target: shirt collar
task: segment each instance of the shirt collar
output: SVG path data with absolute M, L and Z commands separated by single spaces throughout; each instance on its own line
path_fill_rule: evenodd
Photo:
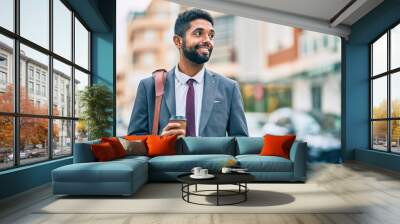
M 196 75 L 192 77 L 182 72 L 178 69 L 178 65 L 176 65 L 175 68 L 175 76 L 178 81 L 183 84 L 186 84 L 189 79 L 195 79 L 198 84 L 202 84 L 204 80 L 205 67 L 203 65 L 203 67 Z

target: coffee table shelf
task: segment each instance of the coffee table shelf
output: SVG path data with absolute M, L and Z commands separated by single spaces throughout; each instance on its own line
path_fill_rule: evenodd
M 181 190 L 182 194 L 182 199 L 189 203 L 201 205 L 215 205 L 219 206 L 228 205 L 232 205 L 241 203 L 247 201 L 247 194 L 249 190 L 247 183 L 254 181 L 255 177 L 251 174 L 235 173 L 224 174 L 220 173 L 216 173 L 214 178 L 210 179 L 194 179 L 190 177 L 191 173 L 179 175 L 177 178 L 182 184 Z M 191 196 L 216 197 L 216 204 L 207 204 L 195 202 L 192 200 L 190 200 Z M 198 190 L 197 185 L 215 185 L 217 188 L 210 190 Z M 221 202 L 221 199 L 227 197 L 237 197 L 238 195 L 240 199 L 230 203 Z M 237 190 L 231 190 L 221 189 L 220 185 L 237 185 Z M 195 186 L 195 190 L 193 191 L 190 190 L 190 186 Z M 212 192 L 216 194 L 206 194 Z

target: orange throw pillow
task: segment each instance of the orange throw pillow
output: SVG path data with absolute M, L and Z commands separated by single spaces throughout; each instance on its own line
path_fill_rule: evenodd
M 124 139 L 131 141 L 141 140 L 141 141 L 145 142 L 148 137 L 148 135 L 128 135 L 123 137 L 126 138 Z
M 117 158 L 117 157 L 113 148 L 111 144 L 107 142 L 103 142 L 98 144 L 93 144 L 91 145 L 91 149 L 97 161 L 101 161 L 99 162 L 105 161 L 109 161 Z
M 118 158 L 125 157 L 126 155 L 126 151 L 123 146 L 120 142 L 117 137 L 103 137 L 102 139 L 101 137 L 101 142 L 108 142 L 112 147 L 117 157 Z
M 148 136 L 147 140 L 146 140 L 148 148 L 148 156 L 155 157 L 153 156 L 170 155 L 175 155 L 176 153 L 176 145 L 177 135 L 173 135 L 171 136 Z
M 283 157 L 287 159 L 290 159 L 290 150 L 292 145 L 295 140 L 296 136 L 294 135 L 275 136 L 273 135 L 265 135 L 264 138 L 264 143 L 260 155 L 265 156 L 278 156 Z

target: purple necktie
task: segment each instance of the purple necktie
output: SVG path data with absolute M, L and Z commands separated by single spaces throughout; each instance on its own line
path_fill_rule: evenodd
M 196 136 L 196 132 L 195 115 L 195 94 L 193 84 L 195 81 L 194 79 L 190 79 L 187 81 L 188 87 L 189 85 L 188 91 L 186 97 L 186 113 L 187 125 L 186 136 Z

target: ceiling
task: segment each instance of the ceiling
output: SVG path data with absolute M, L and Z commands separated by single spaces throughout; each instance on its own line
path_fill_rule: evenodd
M 284 25 L 291 26 L 313 31 L 335 35 L 347 38 L 350 34 L 351 30 L 351 26 L 363 16 L 384 1 L 382 0 L 200 0 L 169 0 L 177 3 L 191 6 L 225 13 L 269 22 Z

